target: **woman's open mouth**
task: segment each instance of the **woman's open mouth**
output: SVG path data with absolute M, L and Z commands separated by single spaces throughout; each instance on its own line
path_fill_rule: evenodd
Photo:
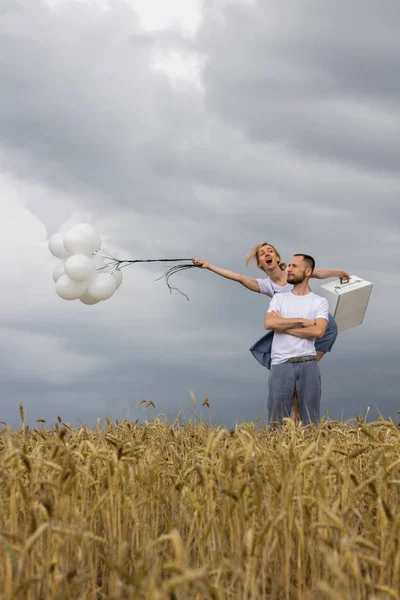
M 266 260 L 266 264 L 268 265 L 272 264 L 273 260 L 272 262 L 272 258 L 267 258 Z

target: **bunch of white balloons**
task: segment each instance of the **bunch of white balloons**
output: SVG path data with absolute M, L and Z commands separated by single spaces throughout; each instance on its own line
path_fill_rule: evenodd
M 68 230 L 55 233 L 49 240 L 49 249 L 53 256 L 60 259 L 54 269 L 53 276 L 56 292 L 63 300 L 78 300 L 87 305 L 92 305 L 110 298 L 120 286 L 122 282 L 122 271 L 116 268 L 110 272 L 104 259 L 97 255 L 101 247 L 101 237 L 95 228 L 87 223 L 78 223 Z

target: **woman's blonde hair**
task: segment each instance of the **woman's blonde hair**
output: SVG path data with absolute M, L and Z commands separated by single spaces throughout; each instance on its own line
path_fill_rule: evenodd
M 280 262 L 281 258 L 279 253 L 275 247 L 271 244 L 267 242 L 262 242 L 253 248 L 250 253 L 246 257 L 245 263 L 247 267 L 251 261 L 255 260 L 257 262 L 257 266 L 259 266 L 258 254 L 260 250 L 263 246 L 267 246 L 271 247 L 274 251 L 276 253 L 280 269 L 283 271 L 287 269 L 287 263 Z

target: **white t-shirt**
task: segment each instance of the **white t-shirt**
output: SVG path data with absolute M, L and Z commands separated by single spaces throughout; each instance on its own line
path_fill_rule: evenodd
M 284 286 L 280 286 L 271 281 L 270 276 L 263 279 L 257 279 L 260 289 L 260 293 L 269 296 L 271 299 L 275 293 L 285 293 L 290 292 L 293 288 L 293 284 L 288 283 Z
M 322 318 L 328 320 L 329 310 L 329 305 L 326 299 L 311 292 L 304 296 L 297 296 L 290 292 L 276 294 L 272 298 L 267 312 L 279 311 L 283 318 L 305 318 L 311 320 Z M 315 344 L 315 339 L 303 339 L 284 333 L 274 332 L 271 355 L 271 364 L 274 365 L 286 362 L 289 358 L 308 355 L 316 355 Z

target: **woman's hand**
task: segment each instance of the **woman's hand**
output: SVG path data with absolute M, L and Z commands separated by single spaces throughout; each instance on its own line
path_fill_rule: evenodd
M 339 279 L 343 279 L 349 281 L 351 277 L 348 273 L 344 271 L 340 271 L 339 274 Z
M 209 268 L 209 263 L 208 263 L 202 259 L 198 258 L 193 258 L 191 259 L 193 264 L 202 268 L 206 268 L 205 269 Z

